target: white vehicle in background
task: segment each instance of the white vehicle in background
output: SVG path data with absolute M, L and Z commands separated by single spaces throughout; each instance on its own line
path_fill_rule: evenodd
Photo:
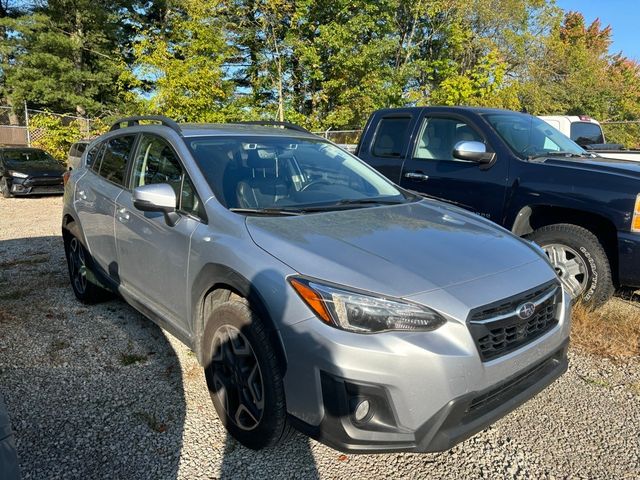
M 68 169 L 71 170 L 79 168 L 82 155 L 89 144 L 92 140 L 80 140 L 72 145 L 68 153 L 67 164 Z
M 575 116 L 563 115 L 558 115 L 554 116 L 538 116 L 543 120 L 570 138 L 579 145 L 588 150 L 598 154 L 604 157 L 623 160 L 627 160 L 640 162 L 640 150 L 628 150 L 619 144 L 607 144 L 600 123 L 596 120 L 584 115 Z

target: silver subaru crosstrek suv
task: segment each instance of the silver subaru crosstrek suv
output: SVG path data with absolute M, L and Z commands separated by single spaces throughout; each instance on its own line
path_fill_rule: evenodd
M 566 370 L 571 304 L 542 250 L 488 221 L 450 205 L 415 195 L 393 184 L 357 158 L 329 142 L 291 124 L 180 125 L 164 117 L 130 117 L 119 122 L 88 146 L 79 168 L 70 172 L 65 190 L 62 229 L 72 288 L 80 301 L 92 304 L 116 292 L 135 308 L 188 345 L 201 363 L 214 406 L 229 433 L 247 447 L 257 449 L 276 444 L 294 428 L 343 452 L 442 451 L 481 430 L 544 389 Z

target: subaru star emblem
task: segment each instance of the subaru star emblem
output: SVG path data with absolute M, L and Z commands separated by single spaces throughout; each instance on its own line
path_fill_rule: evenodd
M 523 304 L 517 308 L 516 312 L 518 316 L 522 319 L 527 319 L 531 317 L 534 313 L 535 311 L 535 306 L 532 302 L 528 302 L 524 304 Z

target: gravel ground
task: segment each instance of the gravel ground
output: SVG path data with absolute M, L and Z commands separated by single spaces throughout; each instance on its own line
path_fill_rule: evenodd
M 618 364 L 572 351 L 570 371 L 544 392 L 485 431 L 445 453 L 432 454 L 344 455 L 298 434 L 280 448 L 260 453 L 249 451 L 228 438 L 210 402 L 202 372 L 189 349 L 118 299 L 88 309 L 77 302 L 68 283 L 59 228 L 62 198 L 0 199 L 0 393 L 4 396 L 14 427 L 24 479 L 66 478 L 259 478 L 601 478 L 634 479 L 640 476 L 640 359 Z

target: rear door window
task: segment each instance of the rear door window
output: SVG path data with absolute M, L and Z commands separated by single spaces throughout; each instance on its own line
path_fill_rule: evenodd
M 372 148 L 372 155 L 379 157 L 401 157 L 403 153 L 405 144 L 408 136 L 411 117 L 407 116 L 397 117 L 390 117 L 382 118 L 378 126 Z
M 100 176 L 113 183 L 119 185 L 124 185 L 125 175 L 128 161 L 135 139 L 135 135 L 126 135 L 113 138 L 106 142 L 106 146 L 98 172 Z
M 86 166 L 97 172 L 99 171 L 101 158 L 104 151 L 104 142 L 95 145 L 87 154 L 86 159 Z

